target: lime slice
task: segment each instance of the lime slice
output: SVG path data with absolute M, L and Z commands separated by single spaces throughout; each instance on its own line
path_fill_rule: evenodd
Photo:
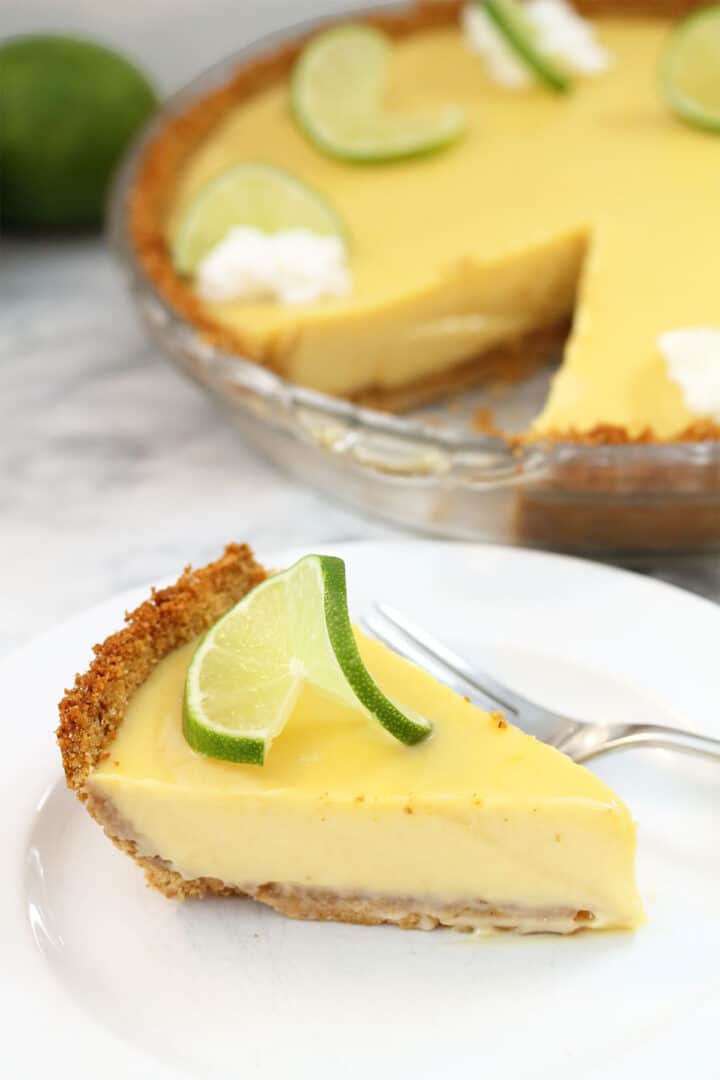
M 332 206 L 322 195 L 282 169 L 272 165 L 254 162 L 246 162 L 234 166 L 212 179 L 200 190 L 183 210 L 172 241 L 172 258 L 176 269 L 184 275 L 193 276 L 199 263 L 226 235 L 233 226 L 251 226 L 269 234 L 289 229 L 302 228 L 321 235 L 336 235 L 346 242 L 344 225 Z
M 523 10 L 523 5 L 515 0 L 479 0 L 479 4 L 483 8 L 513 52 L 538 79 L 551 89 L 561 93 L 569 90 L 571 82 L 565 69 L 539 47 L 536 31 Z
M 413 156 L 439 149 L 459 137 L 465 129 L 465 111 L 455 104 L 420 112 L 390 112 L 383 107 L 382 93 L 392 48 L 389 38 L 378 29 L 362 25 L 345 25 L 324 32 L 315 37 L 303 51 L 293 70 L 291 93 L 292 108 L 297 121 L 311 140 L 327 154 L 345 160 L 363 162 L 383 161 Z
M 408 715 L 382 693 L 363 664 L 356 645 L 348 613 L 344 562 L 336 557 L 308 555 L 283 573 L 278 573 L 256 587 L 210 629 L 195 652 L 186 677 L 183 723 L 184 736 L 194 749 L 211 757 L 262 765 L 273 739 L 282 731 L 306 680 L 338 701 L 359 710 L 379 722 L 400 741 L 411 746 L 430 733 L 430 723 L 416 714 Z
M 672 32 L 661 59 L 660 74 L 662 92 L 671 107 L 678 115 L 696 126 L 720 132 L 720 4 L 703 9 L 683 19 Z

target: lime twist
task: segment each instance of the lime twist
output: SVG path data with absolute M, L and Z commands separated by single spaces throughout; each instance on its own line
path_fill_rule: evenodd
M 324 152 L 339 159 L 358 162 L 376 162 L 409 157 L 437 150 L 458 138 L 466 128 L 463 108 L 453 104 L 417 112 L 391 112 L 384 107 L 382 96 L 392 50 L 391 41 L 382 31 L 367 25 L 352 24 L 330 29 L 317 35 L 304 49 L 292 73 L 291 104 L 297 121 L 308 137 Z
M 425 718 L 402 710 L 381 691 L 365 667 L 357 649 L 348 612 L 344 561 L 332 556 L 308 555 L 284 572 L 272 576 L 249 593 L 208 631 L 194 654 L 186 677 L 183 718 L 183 731 L 190 746 L 206 755 L 231 761 L 263 765 L 273 739 L 279 735 L 292 712 L 305 680 L 341 703 L 362 711 L 404 744 L 412 745 L 427 737 L 432 727 Z
M 701 9 L 681 20 L 673 30 L 661 58 L 660 71 L 660 82 L 663 95 L 675 113 L 695 126 L 714 131 L 720 131 L 720 4 Z
M 560 93 L 568 91 L 571 85 L 571 81 L 566 70 L 541 47 L 536 30 L 523 9 L 523 5 L 516 0 L 475 0 L 487 14 L 512 52 L 532 73 L 540 81 L 549 88 Z
M 303 228 L 316 234 L 338 236 L 346 245 L 347 239 L 342 220 L 325 197 L 286 171 L 273 165 L 257 162 L 245 162 L 233 166 L 214 178 L 199 190 L 183 210 L 177 225 L 172 243 L 172 257 L 175 268 L 182 274 L 192 276 L 202 260 L 227 234 L 233 226 L 250 226 L 267 233 Z

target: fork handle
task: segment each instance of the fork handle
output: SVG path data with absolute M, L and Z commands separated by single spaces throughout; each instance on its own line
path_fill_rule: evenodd
M 708 757 L 713 759 L 720 760 L 720 740 L 698 734 L 682 729 L 657 725 L 637 725 L 621 736 L 616 745 L 624 745 L 639 744 L 671 749 Z

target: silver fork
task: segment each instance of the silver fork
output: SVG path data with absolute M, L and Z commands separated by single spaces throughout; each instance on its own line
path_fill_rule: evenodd
M 422 667 L 460 694 L 469 696 L 484 708 L 500 709 L 521 729 L 565 753 L 575 761 L 582 762 L 613 750 L 644 746 L 667 748 L 706 756 L 720 760 L 720 741 L 679 728 L 650 724 L 606 724 L 583 721 L 560 714 L 524 697 L 449 648 L 396 609 L 383 604 L 376 604 L 374 613 L 365 617 L 361 623 L 372 635 L 395 651 Z

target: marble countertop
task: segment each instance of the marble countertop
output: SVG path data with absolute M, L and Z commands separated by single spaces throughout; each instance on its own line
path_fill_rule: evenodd
M 0 654 L 57 621 L 130 586 L 176 574 L 186 562 L 206 562 L 230 539 L 250 540 L 260 550 L 391 533 L 391 528 L 365 520 L 296 483 L 244 447 L 238 432 L 203 392 L 178 374 L 145 338 L 131 308 L 120 276 L 100 241 L 4 242 L 0 267 L 0 561 Z
M 300 485 L 246 448 L 240 435 L 203 391 L 181 377 L 146 339 L 131 308 L 121 277 L 100 239 L 44 241 L 4 241 L 0 269 L 0 655 L 56 622 L 125 588 L 175 574 L 186 563 L 208 561 L 229 539 L 247 539 L 261 551 L 298 544 L 310 547 L 335 540 L 399 534 L 392 527 L 364 517 Z M 720 601 L 720 557 L 654 561 L 641 569 Z

